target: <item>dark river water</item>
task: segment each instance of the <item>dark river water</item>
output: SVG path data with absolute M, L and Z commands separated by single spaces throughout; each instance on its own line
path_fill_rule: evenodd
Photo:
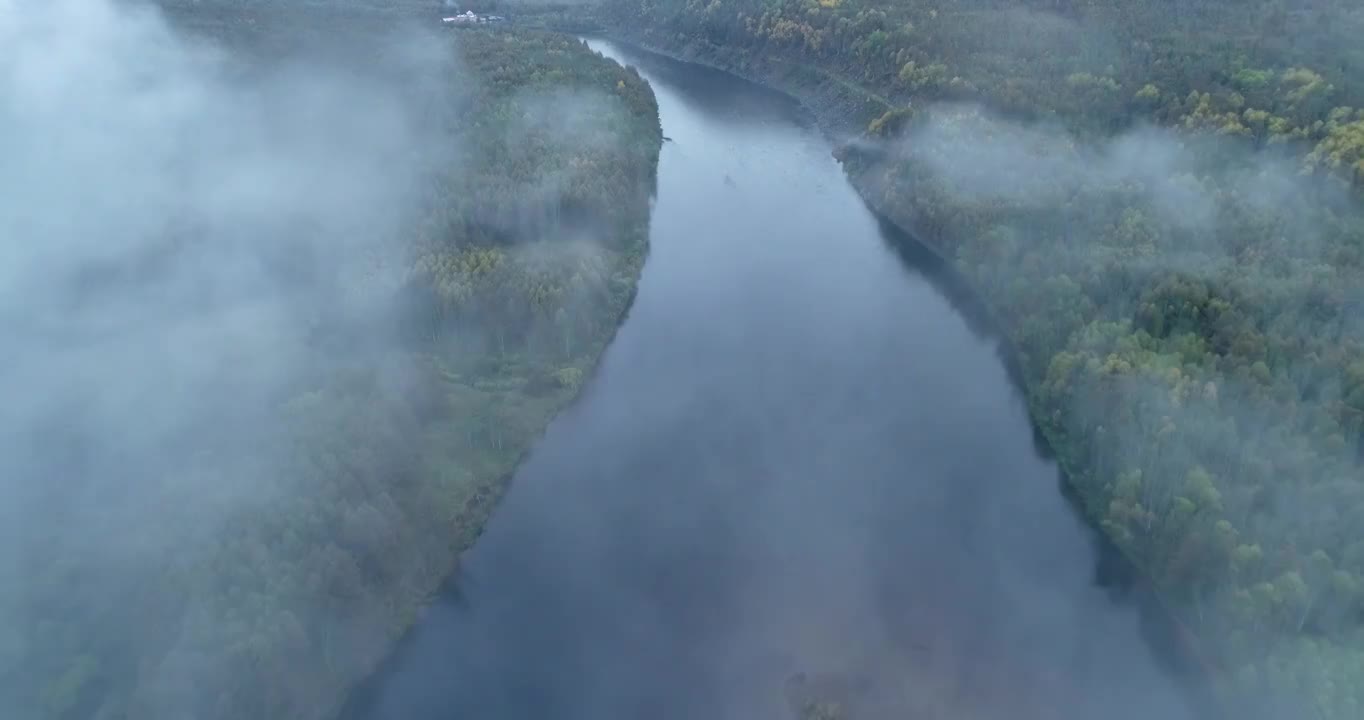
M 816 691 L 845 703 L 853 717 L 1178 719 L 1189 713 L 1143 638 L 1137 612 L 1094 584 L 1098 553 L 1091 535 L 1061 495 L 1056 466 L 1039 452 L 1020 393 L 1006 371 L 997 339 L 982 331 L 894 248 L 905 239 L 888 235 L 847 184 L 825 140 L 793 101 L 721 73 L 594 40 L 602 53 L 640 68 L 657 93 L 665 136 L 649 257 L 634 306 L 581 400 L 549 428 L 447 592 L 379 674 L 353 699 L 352 716 L 372 719 L 765 720 L 791 717 L 788 699 Z

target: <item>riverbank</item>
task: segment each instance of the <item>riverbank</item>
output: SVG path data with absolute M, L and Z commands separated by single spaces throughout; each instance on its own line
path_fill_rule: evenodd
M 838 76 L 735 50 L 722 48 L 694 39 L 683 43 L 659 44 L 657 29 L 608 25 L 604 30 L 614 38 L 668 58 L 714 68 L 792 97 L 815 119 L 823 133 L 837 146 L 835 152 L 841 163 L 866 146 L 860 139 L 868 123 L 900 110 L 887 99 Z M 1096 570 L 1096 582 L 1112 590 L 1115 598 L 1131 604 L 1141 612 L 1145 635 L 1174 678 L 1184 685 L 1205 718 L 1223 718 L 1226 699 L 1214 697 L 1219 672 L 1197 646 L 1197 640 L 1146 577 L 1139 564 L 1106 534 L 1085 494 L 1069 478 L 1085 471 L 1069 454 L 1055 452 L 1054 447 L 1064 447 L 1068 439 L 1039 421 L 1035 426 L 1041 451 L 1061 466 L 1063 490 L 1092 531 L 1101 562 Z M 1007 336 L 1007 326 L 997 307 L 977 289 L 959 261 L 948 253 L 949 244 L 922 241 L 917 220 L 898 211 L 868 180 L 863 167 L 845 167 L 848 180 L 869 207 L 889 228 L 888 235 L 898 238 L 897 249 L 912 266 L 924 268 L 927 275 L 961 309 L 965 317 L 987 335 Z M 1001 358 L 1026 400 L 1034 419 L 1046 417 L 1043 402 L 1020 361 L 1017 343 L 1001 347 Z
M 102 242 L 91 257 L 72 250 L 44 271 L 71 280 L 70 300 L 41 321 L 5 323 L 7 347 L 24 348 L 11 394 L 36 396 L 12 435 L 47 439 L 5 448 L 5 510 L 17 519 L 0 593 L 0 704 L 19 717 L 52 720 L 80 717 L 321 719 L 335 716 L 353 684 L 372 673 L 449 579 L 501 500 L 512 474 L 554 418 L 578 396 L 631 305 L 649 246 L 648 225 L 662 139 L 656 102 L 647 83 L 568 37 L 516 30 L 443 32 L 425 12 L 167 0 L 162 8 L 99 2 L 71 13 L 71 2 L 23 14 L 20 64 L 62 61 L 101 79 L 99 94 L 54 81 L 32 128 L 36 147 L 99 147 L 120 178 L 93 191 L 119 200 L 78 213 Z M 96 132 L 72 117 L 107 119 Z M 67 370 L 53 379 L 52 357 Z M 61 207 L 40 196 L 33 207 Z
M 385 720 L 452 717 L 648 717 L 668 720 L 788 717 L 792 681 L 877 716 L 1189 718 L 1187 706 L 1139 636 L 1136 612 L 1095 586 L 1092 539 L 1061 494 L 1055 465 L 1041 454 L 1020 394 L 1000 362 L 998 339 L 944 293 L 930 263 L 896 257 L 906 247 L 850 187 L 814 122 L 788 97 L 730 75 L 596 40 L 603 53 L 638 68 L 654 89 L 667 135 L 651 229 L 652 250 L 634 306 L 589 392 L 537 447 L 452 588 L 359 701 L 357 717 Z
M 822 71 L 812 65 L 791 63 L 774 56 L 754 55 L 742 50 L 713 45 L 702 38 L 685 38 L 680 42 L 672 41 L 657 27 L 614 24 L 608 21 L 599 25 L 598 32 L 673 59 L 714 68 L 784 93 L 796 100 L 819 124 L 822 131 L 838 146 L 861 134 L 870 121 L 897 107 L 888 99 L 836 74 Z
M 1331 713 L 1350 715 L 1354 635 L 1362 571 L 1348 520 L 1303 524 L 1302 514 L 1357 517 L 1360 381 L 1358 332 L 1342 326 L 1361 275 L 1356 247 L 1364 229 L 1357 198 L 1341 192 L 1349 170 L 1310 173 L 1328 156 L 1350 161 L 1333 135 L 1348 132 L 1354 111 L 1341 107 L 1324 124 L 1325 108 L 1282 99 L 1335 91 L 1307 70 L 1261 71 L 1269 85 L 1234 102 L 1250 103 L 1243 120 L 1222 115 L 1223 96 L 1192 93 L 1187 104 L 1165 94 L 1190 82 L 1179 63 L 1146 67 L 1147 56 L 1084 73 L 1098 45 L 1066 59 L 1047 54 L 1052 39 L 1082 46 L 1091 39 L 1072 25 L 1031 16 L 899 8 L 926 16 L 897 27 L 880 10 L 832 2 L 800 15 L 738 7 L 700 15 L 682 7 L 621 8 L 623 37 L 685 57 L 729 68 L 797 96 L 845 146 L 838 153 L 854 185 L 870 205 L 944 254 L 1001 320 L 1021 364 L 1032 415 L 1063 464 L 1089 519 L 1144 571 L 1246 697 L 1285 697 L 1290 704 L 1328 696 Z M 972 33 L 1002 23 L 1030 25 L 1039 35 L 1001 48 Z M 887 98 L 835 73 L 840 66 L 883 80 L 903 105 L 886 112 Z M 1206 62 L 1197 44 L 1179 36 L 1173 50 L 1183 63 Z M 1122 129 L 1142 116 L 1181 126 L 1181 130 Z M 1126 106 L 1110 95 L 1120 89 L 1113 73 L 1136 95 Z M 914 87 L 939 102 L 909 109 Z M 942 38 L 914 34 L 921 19 L 944 33 Z M 816 74 L 791 58 L 807 57 L 831 70 Z M 996 54 L 1045 54 L 1003 64 Z M 1281 47 L 1268 57 L 1293 57 Z

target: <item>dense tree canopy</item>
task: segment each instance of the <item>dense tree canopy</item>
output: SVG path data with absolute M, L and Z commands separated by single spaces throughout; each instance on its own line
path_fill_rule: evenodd
M 398 245 L 376 258 L 346 258 L 333 299 L 377 294 L 378 316 L 353 314 L 346 305 L 308 309 L 304 331 L 270 348 L 300 369 L 273 386 L 240 393 L 190 387 L 177 392 L 201 393 L 194 419 L 182 427 L 146 429 L 147 447 L 109 446 L 77 417 L 53 418 L 34 431 L 22 531 L 6 536 L 23 565 L 0 574 L 0 694 L 8 717 L 58 720 L 76 718 L 317 718 L 335 714 L 349 687 L 374 668 L 456 564 L 458 553 L 475 538 L 516 462 L 553 414 L 576 394 L 631 300 L 647 244 L 647 221 L 661 136 L 656 104 L 646 83 L 569 36 L 471 29 L 444 36 L 459 54 L 461 73 L 450 78 L 457 107 L 432 110 L 450 118 L 447 143 L 461 152 L 432 182 L 423 212 Z M 176 21 L 251 51 L 289 46 L 292 37 L 258 38 L 271 19 L 187 6 Z M 303 260 L 308 272 L 323 272 L 333 264 Z

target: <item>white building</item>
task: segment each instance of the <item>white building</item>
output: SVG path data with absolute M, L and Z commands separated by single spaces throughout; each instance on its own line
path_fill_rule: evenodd
M 466 11 L 462 14 L 442 18 L 442 23 L 446 25 L 458 25 L 473 24 L 480 21 L 479 17 L 471 11 Z

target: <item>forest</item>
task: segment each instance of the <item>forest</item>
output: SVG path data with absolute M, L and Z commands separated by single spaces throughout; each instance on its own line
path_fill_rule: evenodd
M 436 124 L 441 162 L 420 184 L 419 212 L 403 219 L 393 241 L 352 247 L 322 236 L 317 244 L 280 242 L 259 262 L 297 291 L 268 346 L 231 344 L 204 381 L 191 383 L 174 371 L 156 379 L 170 403 L 192 397 L 191 410 L 166 422 L 157 393 L 116 405 L 117 440 L 78 401 L 51 404 L 26 430 L 22 452 L 0 462 L 0 472 L 24 481 L 5 501 L 6 545 L 18 562 L 0 571 L 0 700 L 8 717 L 56 720 L 79 718 L 323 718 L 335 715 L 353 684 L 372 671 L 456 567 L 459 553 L 475 539 L 516 464 L 552 418 L 583 386 L 629 305 L 647 248 L 648 217 L 661 138 L 657 106 L 646 82 L 568 36 L 480 28 L 439 37 L 440 57 L 453 52 L 455 72 L 436 75 L 422 119 Z M 248 81 L 314 37 L 347 37 L 341 50 L 353 58 L 389 50 L 373 40 L 373 19 L 334 15 L 292 24 L 272 10 L 254 14 L 229 4 L 167 3 L 175 31 L 208 38 Z M 202 249 L 189 219 L 144 257 L 110 254 L 79 270 L 92 304 L 117 307 L 139 286 L 158 287 L 160 275 Z M 184 336 L 201 358 L 225 327 L 209 325 L 139 344 L 133 364 L 162 367 Z M 35 330 L 22 341 L 67 351 L 81 343 L 108 343 L 108 336 L 51 338 Z M 116 388 L 137 370 L 112 357 L 93 373 Z M 288 225 L 297 236 L 329 227 L 324 217 Z M 266 358 L 289 358 L 288 370 L 267 374 Z M 164 40 L 160 24 L 143 24 L 152 38 Z M 215 281 L 245 270 L 218 267 Z M 207 289 L 187 303 L 213 302 Z
M 848 133 L 838 155 L 853 182 L 872 205 L 952 260 L 1005 326 L 1022 367 L 1030 408 L 1092 519 L 1139 565 L 1198 638 L 1237 717 L 1288 707 L 1283 717 L 1356 718 L 1364 696 L 1364 398 L 1364 331 L 1359 320 L 1364 291 L 1364 51 L 1364 7 L 1338 0 L 1290 2 L 1059 0 L 606 0 L 602 18 L 613 31 L 651 47 L 722 66 L 786 89 L 804 101 L 832 132 Z

